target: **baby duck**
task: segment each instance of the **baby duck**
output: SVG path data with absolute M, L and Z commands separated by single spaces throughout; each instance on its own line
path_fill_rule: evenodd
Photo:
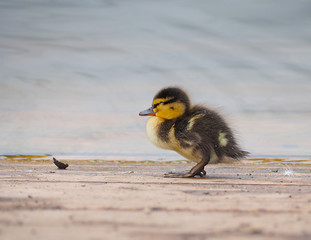
M 201 106 L 191 106 L 190 101 L 186 93 L 179 88 L 174 87 L 170 87 L 161 90 L 156 95 L 153 100 L 152 106 L 148 109 L 139 113 L 140 116 L 153 116 L 148 119 L 146 128 L 148 136 L 152 143 L 161 148 L 173 150 L 185 157 L 197 163 L 190 171 L 180 172 L 170 172 L 163 175 L 166 177 L 187 177 L 202 176 L 206 175 L 204 168 L 208 163 L 212 163 L 231 162 L 246 157 L 249 153 L 241 150 L 237 143 L 231 130 L 221 116 L 217 112 Z

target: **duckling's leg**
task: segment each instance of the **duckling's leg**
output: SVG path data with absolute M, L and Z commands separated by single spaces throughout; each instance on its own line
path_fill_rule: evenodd
M 165 174 L 164 177 L 171 178 L 188 178 L 193 177 L 197 175 L 201 177 L 204 177 L 202 176 L 206 175 L 206 171 L 204 169 L 205 165 L 207 165 L 209 161 L 210 158 L 207 158 L 202 160 L 189 171 L 181 172 L 170 172 Z

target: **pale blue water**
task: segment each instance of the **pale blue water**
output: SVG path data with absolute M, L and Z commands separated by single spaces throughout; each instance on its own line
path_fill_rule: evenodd
M 35 1 L 2 0 L 0 7 L 0 154 L 47 154 L 69 156 L 78 159 L 85 157 L 103 159 L 183 159 L 175 153 L 159 149 L 149 143 L 145 131 L 146 118 L 138 117 L 138 112 L 150 106 L 154 94 L 162 87 L 176 85 L 186 88 L 195 103 L 202 103 L 220 110 L 226 117 L 236 132 L 243 148 L 251 152 L 253 157 L 286 157 L 300 159 L 311 159 L 311 16 L 311 1 L 236 1 L 233 6 L 231 1 L 102 1 L 98 0 L 88 1 Z

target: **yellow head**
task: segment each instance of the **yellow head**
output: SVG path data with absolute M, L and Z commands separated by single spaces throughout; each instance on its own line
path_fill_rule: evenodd
M 139 116 L 156 116 L 165 119 L 173 119 L 177 118 L 181 116 L 187 111 L 189 110 L 190 106 L 190 102 L 188 97 L 186 93 L 182 90 L 178 88 L 166 88 L 162 90 L 154 97 L 152 107 L 144 111 L 140 112 Z

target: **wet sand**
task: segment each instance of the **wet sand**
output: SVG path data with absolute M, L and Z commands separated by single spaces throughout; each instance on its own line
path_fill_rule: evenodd
M 163 173 L 173 170 L 183 170 L 191 168 L 192 164 L 184 163 L 152 163 L 68 161 L 69 167 L 65 170 L 58 170 L 51 161 L 8 161 L 1 159 L 0 164 L 0 236 L 1 240 L 28 239 L 251 239 L 311 239 L 311 166 L 307 164 L 296 164 L 289 167 L 279 164 L 257 164 L 245 163 L 230 165 L 211 165 L 207 167 L 207 177 L 199 179 L 175 179 L 163 178 Z

